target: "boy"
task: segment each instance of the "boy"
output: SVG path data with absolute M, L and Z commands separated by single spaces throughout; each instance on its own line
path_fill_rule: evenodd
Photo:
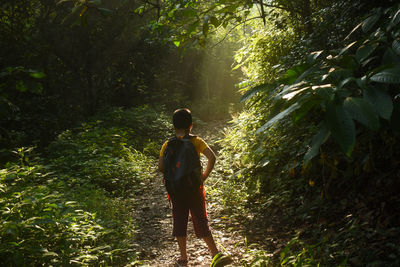
M 188 215 L 190 211 L 196 236 L 203 239 L 207 245 L 213 258 L 218 254 L 218 258 L 228 258 L 227 256 L 223 256 L 219 253 L 208 225 L 208 220 L 206 210 L 204 182 L 208 177 L 214 166 L 216 159 L 215 155 L 211 148 L 204 142 L 204 140 L 196 136 L 190 136 L 190 140 L 193 144 L 198 154 L 203 153 L 208 160 L 206 168 L 202 174 L 202 182 L 199 189 L 191 195 L 180 197 L 169 196 L 172 203 L 173 227 L 173 236 L 175 236 L 177 240 L 180 252 L 180 257 L 177 261 L 177 266 L 187 266 L 188 262 L 187 250 L 186 249 Z M 192 122 L 192 118 L 190 110 L 183 108 L 175 111 L 173 115 L 173 124 L 177 138 L 180 138 L 189 135 L 193 126 Z M 160 154 L 158 166 L 159 171 L 164 173 L 164 153 L 168 144 L 167 140 L 163 145 Z M 219 262 L 227 262 L 225 260 Z M 227 260 L 231 262 L 230 258 Z

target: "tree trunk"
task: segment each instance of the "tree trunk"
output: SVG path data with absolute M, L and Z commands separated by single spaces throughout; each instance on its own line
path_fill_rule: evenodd
M 310 0 L 303 0 L 302 3 L 302 11 L 301 15 L 305 29 L 306 33 L 309 35 L 311 35 L 313 33 L 312 16 L 311 4 Z

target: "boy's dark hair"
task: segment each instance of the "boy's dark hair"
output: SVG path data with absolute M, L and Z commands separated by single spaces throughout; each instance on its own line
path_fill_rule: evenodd
M 190 110 L 186 108 L 182 108 L 177 110 L 176 110 L 173 115 L 173 126 L 177 129 L 189 129 L 189 128 L 192 123 L 192 116 Z

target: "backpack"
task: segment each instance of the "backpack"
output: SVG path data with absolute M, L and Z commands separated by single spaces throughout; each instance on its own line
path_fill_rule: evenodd
M 166 189 L 170 196 L 183 196 L 195 193 L 200 187 L 202 183 L 201 172 L 201 165 L 198 153 L 190 139 L 196 137 L 192 135 L 187 135 L 180 139 L 175 136 L 169 139 L 163 156 L 164 164 L 164 177 Z

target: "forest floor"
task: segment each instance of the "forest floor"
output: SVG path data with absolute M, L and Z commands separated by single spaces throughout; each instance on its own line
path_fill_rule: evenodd
M 166 195 L 164 186 L 161 182 L 161 175 L 157 175 L 154 180 L 149 181 L 144 192 L 138 199 L 136 211 L 136 217 L 139 221 L 136 236 L 136 241 L 140 249 L 140 258 L 144 261 L 146 266 L 173 266 L 175 259 L 179 257 L 179 252 L 177 244 L 172 236 L 172 223 L 171 210 Z M 208 202 L 207 210 L 209 218 L 209 223 L 216 242 L 221 250 L 221 245 L 226 249 L 235 261 L 234 266 L 239 266 L 239 258 L 243 251 L 243 244 L 244 238 L 233 227 L 227 228 L 222 225 L 220 217 L 216 211 L 216 206 L 219 203 Z M 191 222 L 188 223 L 188 241 L 187 248 L 190 261 L 189 266 L 209 266 L 212 259 L 205 244 L 202 240 L 195 237 Z
M 234 261 L 231 266 L 245 266 L 252 258 L 251 254 L 254 247 L 262 248 L 266 251 L 272 251 L 267 256 L 276 258 L 280 250 L 287 241 L 288 236 L 281 228 L 278 217 L 270 216 L 268 220 L 249 214 L 232 214 L 232 211 L 228 212 L 221 207 L 220 200 L 216 197 L 207 195 L 207 211 L 209 219 L 209 224 L 215 240 L 220 251 L 230 255 Z M 135 241 L 138 245 L 140 260 L 147 266 L 173 266 L 175 261 L 179 256 L 178 246 L 172 235 L 172 222 L 171 211 L 164 186 L 161 182 L 162 178 L 161 174 L 154 172 L 154 179 L 145 180 L 142 193 L 137 196 L 134 214 L 138 226 Z M 202 240 L 195 237 L 192 224 L 189 220 L 187 249 L 189 258 L 189 266 L 209 266 L 212 260 L 206 245 Z M 213 146 L 216 140 L 222 138 L 222 127 L 225 123 L 217 122 L 207 128 L 201 127 L 193 132 L 206 140 L 215 151 L 218 158 L 218 146 Z M 206 182 L 205 186 L 214 184 L 217 179 L 225 179 L 218 172 L 214 171 Z

